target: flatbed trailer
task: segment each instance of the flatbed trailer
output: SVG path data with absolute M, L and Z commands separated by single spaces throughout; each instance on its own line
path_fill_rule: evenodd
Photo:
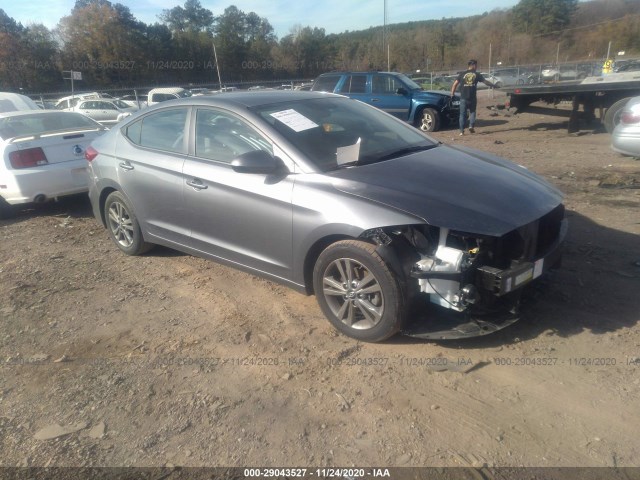
M 595 122 L 595 110 L 600 109 L 600 118 L 606 129 L 610 134 L 618 122 L 621 111 L 624 106 L 631 97 L 640 96 L 640 72 L 624 72 L 611 74 L 599 77 L 588 77 L 581 81 L 568 81 L 538 85 L 529 85 L 515 86 L 501 89 L 510 97 L 509 106 L 516 109 L 516 113 L 525 112 L 532 103 L 541 101 L 550 104 L 557 105 L 560 101 L 567 100 L 572 101 L 572 109 L 569 116 L 568 133 L 578 132 L 578 122 L 580 115 L 580 105 L 582 105 L 583 116 L 588 123 Z

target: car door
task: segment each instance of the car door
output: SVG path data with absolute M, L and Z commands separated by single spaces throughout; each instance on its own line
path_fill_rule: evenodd
M 371 104 L 369 82 L 369 75 L 364 73 L 360 74 L 353 74 L 345 75 L 336 87 L 336 93 L 337 93 Z
M 190 220 L 187 216 L 184 208 L 182 171 L 187 151 L 185 130 L 189 121 L 189 107 L 173 107 L 155 111 L 123 127 L 121 131 L 123 138 L 118 142 L 116 150 L 117 164 L 117 179 L 123 191 L 132 203 L 133 208 L 145 232 L 151 236 L 150 241 L 157 243 L 175 242 L 187 246 L 190 240 Z
M 401 119 L 406 120 L 409 114 L 411 103 L 411 96 L 410 89 L 396 77 L 392 75 L 382 74 L 372 74 L 370 101 L 367 102 Z
M 255 128 L 235 115 L 224 110 L 202 107 L 195 110 L 192 115 L 192 134 L 191 155 L 184 164 L 185 205 L 192 220 L 191 229 L 193 247 L 210 255 L 284 278 L 290 278 L 292 255 L 292 197 L 293 181 L 286 168 L 276 174 L 237 173 L 231 166 L 231 161 L 240 155 L 251 151 L 263 150 L 274 156 L 274 145 Z

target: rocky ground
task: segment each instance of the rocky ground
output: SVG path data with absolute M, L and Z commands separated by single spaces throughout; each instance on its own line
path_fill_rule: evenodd
M 570 231 L 562 269 L 546 280 L 546 289 L 518 323 L 496 334 L 468 341 L 420 341 L 400 336 L 380 344 L 362 344 L 334 332 L 314 300 L 274 283 L 204 260 L 159 247 L 141 258 L 121 255 L 91 214 L 88 200 L 80 196 L 21 213 L 0 225 L 0 466 L 363 466 L 636 466 L 640 457 L 638 441 L 640 378 L 640 161 L 611 152 L 606 132 L 585 125 L 578 134 L 566 134 L 567 118 L 558 116 L 567 106 L 518 115 L 485 107 L 505 103 L 502 95 L 483 92 L 476 134 L 458 137 L 456 128 L 435 133 L 437 139 L 491 151 L 543 175 L 565 192 Z

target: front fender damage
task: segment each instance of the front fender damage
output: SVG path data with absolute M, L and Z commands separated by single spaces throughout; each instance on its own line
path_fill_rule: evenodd
M 562 220 L 557 238 L 534 252 L 520 246 L 529 244 L 514 242 L 515 234 L 506 235 L 503 239 L 452 231 L 427 225 L 413 225 L 372 229 L 362 233 L 361 238 L 377 244 L 376 251 L 394 273 L 402 290 L 406 315 L 402 334 L 425 339 L 451 339 L 473 337 L 493 333 L 514 323 L 520 318 L 520 302 L 524 286 L 559 264 L 562 243 L 566 234 L 566 220 Z M 518 232 L 529 232 L 536 229 L 524 228 Z

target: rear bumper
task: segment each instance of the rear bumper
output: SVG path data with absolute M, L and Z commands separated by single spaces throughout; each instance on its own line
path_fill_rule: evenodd
M 5 171 L 0 182 L 0 195 L 8 203 L 12 205 L 31 203 L 38 199 L 47 199 L 87 192 L 88 188 L 88 176 L 86 161 L 82 159 L 77 161 L 46 165 L 35 168 Z

